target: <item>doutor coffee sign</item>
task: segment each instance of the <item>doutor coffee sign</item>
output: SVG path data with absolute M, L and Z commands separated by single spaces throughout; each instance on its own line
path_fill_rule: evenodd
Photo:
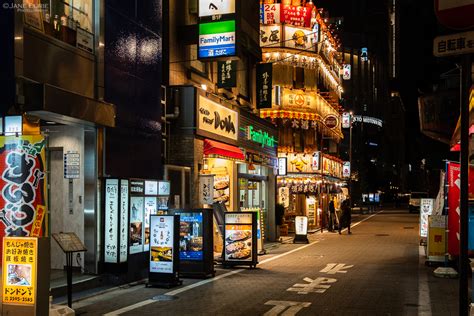
M 203 96 L 199 96 L 197 114 L 197 121 L 198 133 L 204 136 L 209 137 L 214 136 L 215 139 L 227 138 L 236 142 L 238 138 L 238 112 L 226 107 Z

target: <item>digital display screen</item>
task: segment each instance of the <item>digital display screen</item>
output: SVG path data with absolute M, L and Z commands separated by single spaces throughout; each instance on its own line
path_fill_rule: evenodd
M 181 260 L 187 260 L 198 261 L 203 260 L 203 216 L 201 212 L 191 212 L 189 213 L 175 213 L 180 215 L 180 235 L 179 246 L 180 252 L 179 252 Z

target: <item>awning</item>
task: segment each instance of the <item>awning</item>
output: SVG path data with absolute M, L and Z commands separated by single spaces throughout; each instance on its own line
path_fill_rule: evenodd
M 204 142 L 204 156 L 209 157 L 229 159 L 236 160 L 245 161 L 245 156 L 243 152 L 237 147 L 230 145 L 211 140 L 205 139 Z

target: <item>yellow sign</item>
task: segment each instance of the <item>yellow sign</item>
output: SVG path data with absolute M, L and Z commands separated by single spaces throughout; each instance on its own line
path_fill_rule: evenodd
M 444 257 L 446 253 L 446 216 L 438 215 L 430 215 L 428 218 L 429 225 L 428 228 L 428 236 L 427 253 L 428 257 Z
M 202 96 L 199 96 L 198 102 L 197 117 L 198 122 L 197 123 L 198 131 L 202 131 L 214 134 L 218 139 L 227 138 L 231 139 L 235 141 L 238 139 L 238 135 L 239 123 L 238 125 L 239 116 L 238 112 Z
M 29 237 L 3 237 L 3 244 L 3 303 L 10 303 L 24 305 L 34 305 L 36 296 L 36 285 L 37 251 L 38 247 L 37 242 L 37 238 Z

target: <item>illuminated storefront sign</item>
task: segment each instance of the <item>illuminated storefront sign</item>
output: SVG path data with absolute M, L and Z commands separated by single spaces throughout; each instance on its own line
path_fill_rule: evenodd
M 197 122 L 198 131 L 215 134 L 219 138 L 228 138 L 236 141 L 238 138 L 238 114 L 237 112 L 208 99 L 200 95 L 198 99 Z
M 311 27 L 311 17 L 312 9 L 308 7 L 299 6 L 283 5 L 281 11 L 281 22 L 297 26 L 307 27 Z
M 301 49 L 306 51 L 311 50 L 316 50 L 316 45 L 314 33 L 312 29 L 306 29 L 298 27 L 286 25 L 284 27 L 284 39 L 285 37 L 284 46 L 290 48 Z
M 287 158 L 285 157 L 279 157 L 278 160 L 278 174 L 279 176 L 283 176 L 287 174 Z
M 264 25 L 260 26 L 260 46 L 263 47 L 281 47 L 282 43 L 282 26 L 280 25 Z
M 321 152 L 317 151 L 319 152 L 315 152 L 312 158 L 312 170 L 315 171 L 320 170 Z
M 255 130 L 253 126 L 247 126 L 247 139 L 255 142 L 261 144 L 262 147 L 274 147 L 275 145 L 275 140 L 274 136 L 270 136 L 268 133 L 261 130 Z
M 20 305 L 34 305 L 36 302 L 37 278 L 37 266 L 38 250 L 37 238 L 27 237 L 3 237 L 3 284 L 2 299 L 3 303 L 12 303 Z
M 260 9 L 260 22 L 263 24 L 276 24 L 280 23 L 280 4 L 261 4 Z
M 208 58 L 226 56 L 232 56 L 236 55 L 235 20 L 215 22 L 199 24 L 199 49 L 198 58 Z
M 199 0 L 199 17 L 202 17 L 215 15 L 230 14 L 235 13 L 235 0 L 218 1 L 214 0 Z
M 324 119 L 324 123 L 328 128 L 332 129 L 336 128 L 339 124 L 339 120 L 337 116 L 336 115 L 328 114 Z
M 344 112 L 342 115 L 342 128 L 350 128 L 351 124 L 351 114 L 348 112 Z
M 106 179 L 105 184 L 105 234 L 104 249 L 105 247 L 104 256 L 104 261 L 108 263 L 116 263 L 119 251 L 117 243 L 118 239 L 117 237 L 118 233 L 118 225 L 117 225 L 119 213 L 119 179 Z
M 382 128 L 383 124 L 382 120 L 377 118 L 365 116 L 355 115 L 353 117 L 353 121 L 356 122 L 361 122 L 376 125 Z
M 349 64 L 343 64 L 343 80 L 350 80 L 351 78 L 351 65 Z
M 351 166 L 349 161 L 347 161 L 343 163 L 343 177 L 345 178 L 349 178 L 351 174 Z

